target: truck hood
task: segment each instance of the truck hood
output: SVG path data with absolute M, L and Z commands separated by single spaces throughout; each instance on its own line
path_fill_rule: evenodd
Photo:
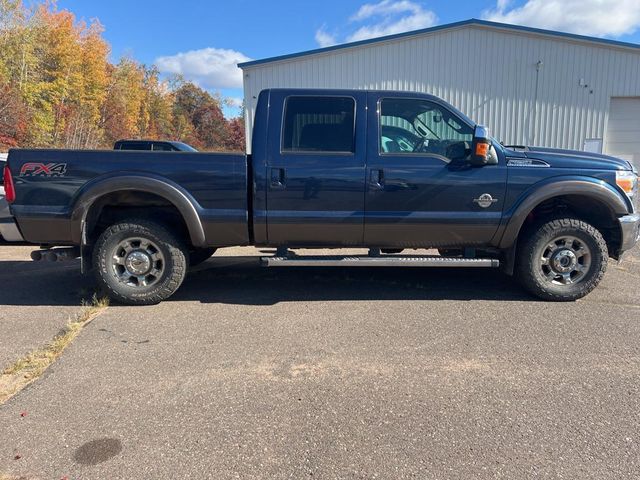
M 572 150 L 568 150 L 539 147 L 524 147 L 526 148 L 510 150 L 509 153 L 516 152 L 517 157 L 544 161 L 553 167 L 560 168 L 596 169 L 603 170 L 632 170 L 632 165 L 628 161 L 614 157 L 601 154 Z

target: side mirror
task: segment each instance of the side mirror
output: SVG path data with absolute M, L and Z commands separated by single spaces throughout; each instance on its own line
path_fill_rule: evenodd
M 469 159 L 469 163 L 474 166 L 483 166 L 490 163 L 491 150 L 492 144 L 488 128 L 477 124 L 475 128 L 471 154 Z

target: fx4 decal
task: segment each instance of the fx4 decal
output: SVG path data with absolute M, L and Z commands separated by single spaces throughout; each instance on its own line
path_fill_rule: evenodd
M 67 169 L 67 163 L 26 163 L 21 167 L 20 174 L 21 177 L 33 177 L 37 176 L 52 177 L 56 177 L 65 176 Z

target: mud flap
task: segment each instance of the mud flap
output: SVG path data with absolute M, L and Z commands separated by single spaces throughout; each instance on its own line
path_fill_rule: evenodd
M 83 220 L 81 224 L 81 243 L 80 247 L 81 269 L 81 274 L 86 274 L 92 270 L 92 251 L 91 246 L 87 245 L 86 230 L 86 222 Z

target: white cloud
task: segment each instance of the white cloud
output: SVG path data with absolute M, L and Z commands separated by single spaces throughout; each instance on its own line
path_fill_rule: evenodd
M 360 24 L 355 31 L 345 36 L 344 41 L 350 42 L 389 35 L 431 27 L 437 23 L 438 19 L 434 12 L 425 8 L 422 4 L 411 0 L 382 0 L 376 3 L 368 3 L 361 6 L 349 19 L 350 24 Z M 324 26 L 317 31 L 315 36 L 317 43 L 321 46 L 329 46 L 340 42 L 337 35 L 328 34 Z
M 320 47 L 328 47 L 334 45 L 338 43 L 335 35 L 329 33 L 325 30 L 325 26 L 324 26 L 317 30 L 315 35 L 315 39 L 317 43 Z
M 385 16 L 397 14 L 403 14 L 407 13 L 418 14 L 424 11 L 422 6 L 410 0 L 383 0 L 378 3 L 368 4 L 362 5 L 358 11 L 349 19 L 352 21 L 362 21 L 374 17 Z
M 199 50 L 195 50 L 157 58 L 155 62 L 161 72 L 175 74 L 179 74 L 205 88 L 242 88 L 242 72 L 236 65 L 251 59 L 238 51 L 225 49 L 205 48 Z
M 606 36 L 617 37 L 635 32 L 640 26 L 640 0 L 528 0 L 523 5 L 511 7 L 512 2 L 508 0 L 497 0 L 496 8 L 483 12 L 483 19 L 499 22 L 517 24 L 593 36 Z

